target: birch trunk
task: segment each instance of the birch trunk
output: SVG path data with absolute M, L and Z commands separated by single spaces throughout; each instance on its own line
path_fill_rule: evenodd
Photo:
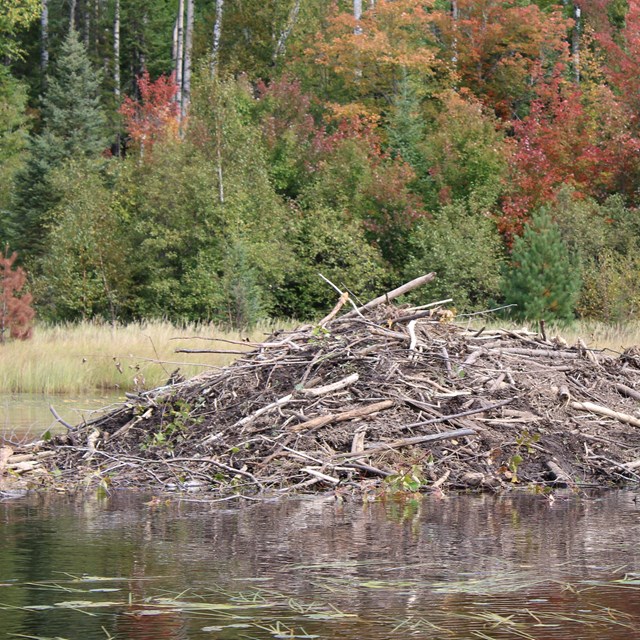
M 451 6 L 452 16 L 453 37 L 452 42 L 452 59 L 453 65 L 457 67 L 458 59 L 458 43 L 457 30 L 458 26 L 459 14 L 458 0 L 452 0 L 452 8 Z
M 301 0 L 295 0 L 290 12 L 286 23 L 280 34 L 272 59 L 275 63 L 279 57 L 285 53 L 286 49 L 286 43 L 297 22 L 300 9 Z
M 183 71 L 184 57 L 183 59 L 184 45 L 184 0 L 179 0 L 177 22 L 177 42 L 176 53 L 175 78 L 177 89 L 175 100 L 180 107 L 182 101 L 182 91 Z
M 114 94 L 118 105 L 120 101 L 121 87 L 120 64 L 120 0 L 115 0 L 113 34 L 113 58 L 114 56 L 113 67 Z
M 219 53 L 222 28 L 222 21 L 224 0 L 216 0 L 216 15 L 214 27 L 212 53 L 210 70 L 212 79 L 215 78 L 217 73 Z
M 354 29 L 354 34 L 359 36 L 362 32 L 362 29 L 360 25 L 362 14 L 362 0 L 353 0 L 353 11 L 355 22 L 356 20 L 356 25 Z
M 76 0 L 71 0 L 70 6 L 69 21 L 69 29 L 75 29 L 76 23 L 76 8 L 77 4 Z
M 48 41 L 49 33 L 48 4 L 48 0 L 42 0 L 41 25 L 41 69 L 44 76 L 47 70 L 49 61 L 49 45 Z
M 579 84 L 581 79 L 580 60 L 580 45 L 581 23 L 581 10 L 579 6 L 575 5 L 574 8 L 574 19 L 575 23 L 572 35 L 572 41 L 571 45 L 573 62 L 574 78 L 576 84 Z
M 194 0 L 187 0 L 186 15 L 186 29 L 185 36 L 184 59 L 183 84 L 181 112 L 183 119 L 187 114 L 190 104 L 191 88 L 191 74 L 192 60 L 193 38 L 194 14 Z

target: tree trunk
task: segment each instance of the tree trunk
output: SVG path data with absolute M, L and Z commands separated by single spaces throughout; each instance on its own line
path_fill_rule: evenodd
M 286 23 L 280 34 L 274 53 L 272 60 L 275 63 L 279 57 L 285 53 L 286 47 L 286 43 L 297 22 L 300 9 L 301 0 L 295 0 L 295 1 L 291 9 Z
M 48 6 L 48 0 L 42 0 L 41 25 L 41 68 L 44 79 L 44 75 L 47 71 L 49 60 L 49 45 L 48 41 L 49 33 Z
M 581 76 L 580 75 L 580 45 L 581 23 L 581 10 L 579 6 L 574 5 L 574 19 L 575 23 L 572 35 L 572 41 L 571 45 L 573 62 L 574 79 L 576 84 L 580 83 Z
M 222 23 L 224 0 L 216 0 L 216 15 L 214 27 L 212 52 L 210 69 L 212 78 L 216 77 L 218 65 L 219 53 L 222 30 Z
M 184 59 L 182 102 L 181 108 L 182 118 L 186 116 L 190 105 L 191 87 L 191 74 L 192 60 L 193 38 L 194 14 L 194 0 L 187 0 L 186 15 L 186 29 L 185 36 Z
M 353 12 L 354 18 L 356 22 L 356 25 L 354 29 L 354 34 L 359 36 L 362 32 L 362 29 L 360 25 L 362 14 L 362 0 L 353 0 Z
M 452 30 L 453 34 L 452 43 L 452 59 L 453 65 L 457 67 L 458 59 L 458 44 L 457 31 L 458 27 L 459 13 L 458 0 L 452 0 L 452 5 L 451 9 L 452 15 Z
M 184 0 L 179 0 L 177 22 L 177 43 L 176 54 L 175 75 L 175 79 L 177 90 L 175 99 L 177 104 L 180 106 L 182 102 L 182 90 L 184 54 Z
M 76 25 L 76 7 L 77 3 L 76 0 L 71 0 L 70 6 L 69 23 L 69 29 L 75 29 Z
M 113 57 L 114 55 L 113 68 L 114 94 L 118 105 L 120 101 L 121 89 L 120 64 L 120 0 L 115 0 L 113 34 Z

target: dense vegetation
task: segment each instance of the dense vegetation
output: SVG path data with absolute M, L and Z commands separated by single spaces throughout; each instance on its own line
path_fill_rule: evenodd
M 436 284 L 417 296 L 453 297 L 459 311 L 517 302 L 516 314 L 535 319 L 589 318 L 619 323 L 634 315 L 640 303 L 640 154 L 640 3 L 636 0 L 567 0 L 561 5 L 523 0 L 234 0 L 0 0 L 0 245 L 7 257 L 17 250 L 40 316 L 57 322 L 93 318 L 126 320 L 162 317 L 177 321 L 209 320 L 245 326 L 267 316 L 307 318 L 327 309 L 336 297 L 317 273 L 363 297 L 434 269 L 440 275 Z

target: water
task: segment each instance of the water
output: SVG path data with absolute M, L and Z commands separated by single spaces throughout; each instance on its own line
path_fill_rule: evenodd
M 62 419 L 71 424 L 79 424 L 83 419 L 89 419 L 94 416 L 94 411 L 110 405 L 121 400 L 121 396 L 96 394 L 79 396 L 60 395 L 50 396 L 35 394 L 19 393 L 21 394 L 0 394 L 0 436 L 8 437 L 17 440 L 39 438 L 47 429 L 53 432 L 64 431 L 64 427 L 54 419 L 49 407 L 53 406 Z
M 77 640 L 116 638 L 124 640 L 190 639 L 355 638 L 495 639 L 530 638 L 537 640 L 628 640 L 639 636 L 640 612 L 640 493 L 617 491 L 593 496 L 557 495 L 553 502 L 539 495 L 425 497 L 422 501 L 379 502 L 339 501 L 332 497 L 243 504 L 183 502 L 132 493 L 88 497 L 36 496 L 4 500 L 0 505 L 0 627 L 8 637 L 63 638 Z

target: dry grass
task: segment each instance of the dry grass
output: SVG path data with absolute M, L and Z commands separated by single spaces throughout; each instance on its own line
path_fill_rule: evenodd
M 237 349 L 242 348 L 222 343 L 185 339 L 191 337 L 261 340 L 275 328 L 265 323 L 249 333 L 224 330 L 214 325 L 191 325 L 179 329 L 167 322 L 156 321 L 142 324 L 134 324 L 112 328 L 108 325 L 86 322 L 81 324 L 37 327 L 31 340 L 0 345 L 0 393 L 72 394 L 110 390 L 129 390 L 151 388 L 163 384 L 174 370 L 180 366 L 182 375 L 191 376 L 206 368 L 228 364 L 236 356 L 215 354 L 175 354 L 175 348 L 219 348 Z

